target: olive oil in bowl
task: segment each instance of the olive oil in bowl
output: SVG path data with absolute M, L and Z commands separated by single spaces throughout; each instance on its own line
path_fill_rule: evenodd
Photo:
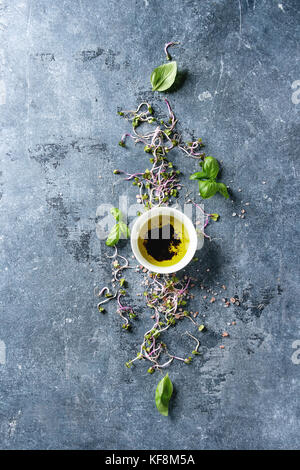
M 196 251 L 198 242 L 196 230 L 190 218 L 177 209 L 165 206 L 153 208 L 145 212 L 137 218 L 133 225 L 131 232 L 131 244 L 132 250 L 138 262 L 146 268 L 153 272 L 162 274 L 173 273 L 185 267 L 192 259 Z
M 149 219 L 141 228 L 138 239 L 138 246 L 141 254 L 148 262 L 155 266 L 160 266 L 165 267 L 175 265 L 186 255 L 188 248 L 190 242 L 188 232 L 183 222 L 178 219 L 173 215 L 163 215 L 161 214 Z

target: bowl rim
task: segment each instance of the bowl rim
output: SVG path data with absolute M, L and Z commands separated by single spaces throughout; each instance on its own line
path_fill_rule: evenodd
M 149 210 L 140 215 L 134 223 L 131 232 L 131 245 L 132 251 L 135 257 L 140 264 L 152 272 L 163 274 L 168 274 L 176 272 L 184 268 L 192 259 L 197 249 L 197 233 L 193 223 L 189 217 L 181 211 L 172 207 L 162 206 L 164 207 L 157 207 Z M 187 251 L 183 258 L 172 266 L 156 266 L 146 260 L 141 253 L 138 246 L 138 237 L 141 229 L 147 220 L 161 214 L 173 214 L 183 222 L 188 232 L 190 241 Z

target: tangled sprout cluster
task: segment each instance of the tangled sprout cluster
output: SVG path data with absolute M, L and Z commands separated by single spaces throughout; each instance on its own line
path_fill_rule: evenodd
M 121 277 L 124 270 L 131 268 L 127 259 L 119 254 L 116 245 L 115 250 L 112 256 L 105 255 L 112 260 L 112 270 L 111 289 L 107 285 L 100 290 L 96 288 L 94 294 L 99 297 L 105 297 L 98 304 L 97 309 L 98 307 L 99 312 L 104 313 L 106 309 L 102 306 L 111 300 L 116 299 L 118 307 L 117 312 L 123 320 L 122 329 L 129 330 L 131 326 L 129 320 L 136 318 L 136 314 L 134 312 L 132 307 L 130 306 L 123 305 L 121 299 L 126 295 L 126 291 L 127 283 L 124 277 Z
M 175 275 L 171 276 L 160 276 L 159 274 L 149 273 L 148 290 L 144 292 L 148 307 L 153 310 L 154 325 L 145 334 L 137 356 L 125 365 L 130 368 L 136 360 L 145 359 L 151 362 L 151 366 L 148 370 L 149 374 L 167 366 L 174 360 L 178 360 L 188 364 L 192 361 L 192 357 L 183 358 L 172 354 L 168 351 L 166 344 L 162 342 L 160 338 L 161 334 L 176 324 L 177 320 L 188 318 L 200 331 L 204 330 L 204 325 L 198 325 L 190 315 L 189 311 L 184 308 L 186 306 L 188 297 L 188 290 L 191 280 L 185 276 L 184 280 L 179 280 Z M 196 346 L 192 353 L 193 355 L 199 354 L 198 349 L 200 344 L 199 340 L 189 333 L 185 332 L 196 341 Z M 166 357 L 165 362 L 159 362 L 162 356 Z
M 132 133 L 125 133 L 120 140 L 119 145 L 125 148 L 127 139 L 132 139 L 134 143 L 142 143 L 144 146 L 144 151 L 152 156 L 149 159 L 151 167 L 146 169 L 143 173 L 130 173 L 120 170 L 114 170 L 114 174 L 123 174 L 126 176 L 125 180 L 133 180 L 133 184 L 139 187 L 139 195 L 138 200 L 143 204 L 145 208 L 151 208 L 169 204 L 170 199 L 178 196 L 178 192 L 181 188 L 179 180 L 180 171 L 175 169 L 172 162 L 167 160 L 167 154 L 175 148 L 178 148 L 188 156 L 197 159 L 204 159 L 205 153 L 201 150 L 204 145 L 201 139 L 191 142 L 184 143 L 181 136 L 176 129 L 177 120 L 167 99 L 164 99 L 168 109 L 168 119 L 166 123 L 163 119 L 158 122 L 153 115 L 153 110 L 150 104 L 146 102 L 142 102 L 136 110 L 126 111 L 120 111 L 118 114 L 132 123 L 133 130 Z M 142 123 L 157 124 L 154 129 L 146 133 L 138 132 L 138 129 Z
M 144 359 L 152 363 L 147 372 L 152 373 L 167 366 L 175 360 L 181 361 L 187 364 L 191 362 L 193 356 L 179 357 L 170 353 L 166 345 L 161 339 L 161 335 L 175 325 L 178 320 L 189 319 L 199 331 L 203 331 L 206 327 L 197 323 L 186 308 L 192 279 L 185 276 L 180 280 L 174 275 L 163 275 L 147 272 L 147 268 L 139 267 L 130 267 L 127 259 L 119 254 L 116 247 L 113 255 L 108 257 L 112 259 L 112 272 L 111 289 L 107 286 L 96 292 L 97 297 L 105 297 L 97 304 L 100 312 L 105 312 L 103 305 L 113 299 L 117 301 L 117 312 L 123 320 L 122 329 L 127 330 L 131 328 L 130 320 L 135 318 L 136 314 L 131 306 L 125 305 L 123 300 L 126 295 L 127 282 L 123 276 L 123 270 L 130 269 L 142 270 L 147 277 L 145 283 L 148 289 L 144 293 L 147 306 L 153 313 L 151 317 L 154 321 L 152 327 L 144 334 L 143 341 L 136 357 L 125 364 L 129 368 L 138 360 Z M 168 112 L 168 119 L 158 121 L 154 116 L 152 107 L 148 102 L 142 102 L 135 110 L 117 112 L 132 124 L 133 132 L 124 134 L 118 144 L 122 147 L 126 147 L 127 140 L 131 139 L 135 144 L 140 143 L 144 145 L 144 151 L 149 155 L 150 167 L 141 173 L 129 173 L 122 170 L 114 170 L 115 174 L 125 175 L 125 180 L 130 182 L 139 188 L 138 200 L 146 210 L 156 207 L 168 205 L 172 198 L 176 198 L 181 187 L 179 180 L 180 171 L 175 169 L 172 162 L 167 159 L 168 153 L 175 148 L 180 149 L 186 156 L 196 159 L 202 160 L 206 157 L 202 149 L 204 145 L 201 139 L 185 143 L 176 129 L 177 120 L 167 99 L 164 99 Z M 206 214 L 201 207 L 194 203 L 206 217 L 204 228 L 207 226 L 209 219 L 217 220 L 218 214 Z M 196 343 L 192 353 L 197 356 L 200 344 L 199 340 L 186 330 L 187 335 Z M 143 124 L 155 125 L 154 129 L 143 133 L 141 129 Z

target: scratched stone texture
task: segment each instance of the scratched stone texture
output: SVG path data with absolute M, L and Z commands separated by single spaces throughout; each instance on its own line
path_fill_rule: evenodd
M 0 448 L 11 449 L 299 449 L 299 365 L 292 361 L 293 343 L 299 339 L 299 235 L 298 210 L 300 119 L 299 67 L 300 6 L 298 0 L 205 0 L 201 1 L 114 0 L 0 0 L 0 273 Z M 168 419 L 157 414 L 153 394 L 160 375 L 148 375 L 145 362 L 129 370 L 123 364 L 135 354 L 144 332 L 151 324 L 150 315 L 137 293 L 144 291 L 139 273 L 129 271 L 129 295 L 139 316 L 131 333 L 123 332 L 113 304 L 103 316 L 97 310 L 93 287 L 108 284 L 111 276 L 105 245 L 96 235 L 97 207 L 103 203 L 117 205 L 120 193 L 135 203 L 135 190 L 124 183 L 114 186 L 113 168 L 145 169 L 144 153 L 139 147 L 119 148 L 120 135 L 130 128 L 116 113 L 118 108 L 130 109 L 146 98 L 161 114 L 165 112 L 162 94 L 152 94 L 149 79 L 152 69 L 164 61 L 163 45 L 173 39 L 181 43 L 171 51 L 183 77 L 177 91 L 166 93 L 186 136 L 203 137 L 207 152 L 222 162 L 222 180 L 231 187 L 231 199 L 216 196 L 204 204 L 208 211 L 221 213 L 221 219 L 206 229 L 213 241 L 206 240 L 198 261 L 185 271 L 198 277 L 191 306 L 208 329 L 201 336 L 201 354 L 190 366 L 175 362 L 169 370 L 175 391 Z M 193 346 L 184 330 L 194 331 L 191 322 L 178 325 L 166 339 L 174 351 L 189 352 Z M 184 172 L 184 182 L 198 202 L 196 183 L 188 182 L 188 175 L 197 170 L 197 162 L 176 153 L 174 160 Z M 238 294 L 242 305 L 225 308 L 221 298 Z M 200 289 L 200 282 L 217 294 L 215 303 L 208 302 L 212 294 Z M 123 242 L 121 251 L 130 256 L 129 245 Z M 246 210 L 245 219 L 231 214 Z M 229 338 L 221 338 L 224 330 L 229 332 Z

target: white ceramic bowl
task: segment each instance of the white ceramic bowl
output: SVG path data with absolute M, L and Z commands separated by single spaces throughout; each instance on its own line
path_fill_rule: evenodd
M 138 217 L 133 226 L 131 232 L 131 245 L 133 253 L 139 263 L 149 270 L 156 273 L 173 273 L 182 269 L 191 261 L 197 248 L 197 233 L 193 224 L 189 217 L 180 211 L 176 209 L 168 207 L 161 207 L 157 208 L 151 209 Z M 159 215 L 168 216 L 173 216 L 182 223 L 183 223 L 188 232 L 190 242 L 189 243 L 187 251 L 184 257 L 174 265 L 170 266 L 161 266 L 154 265 L 145 259 L 143 255 L 142 255 L 138 246 L 138 240 L 140 232 L 148 220 Z

